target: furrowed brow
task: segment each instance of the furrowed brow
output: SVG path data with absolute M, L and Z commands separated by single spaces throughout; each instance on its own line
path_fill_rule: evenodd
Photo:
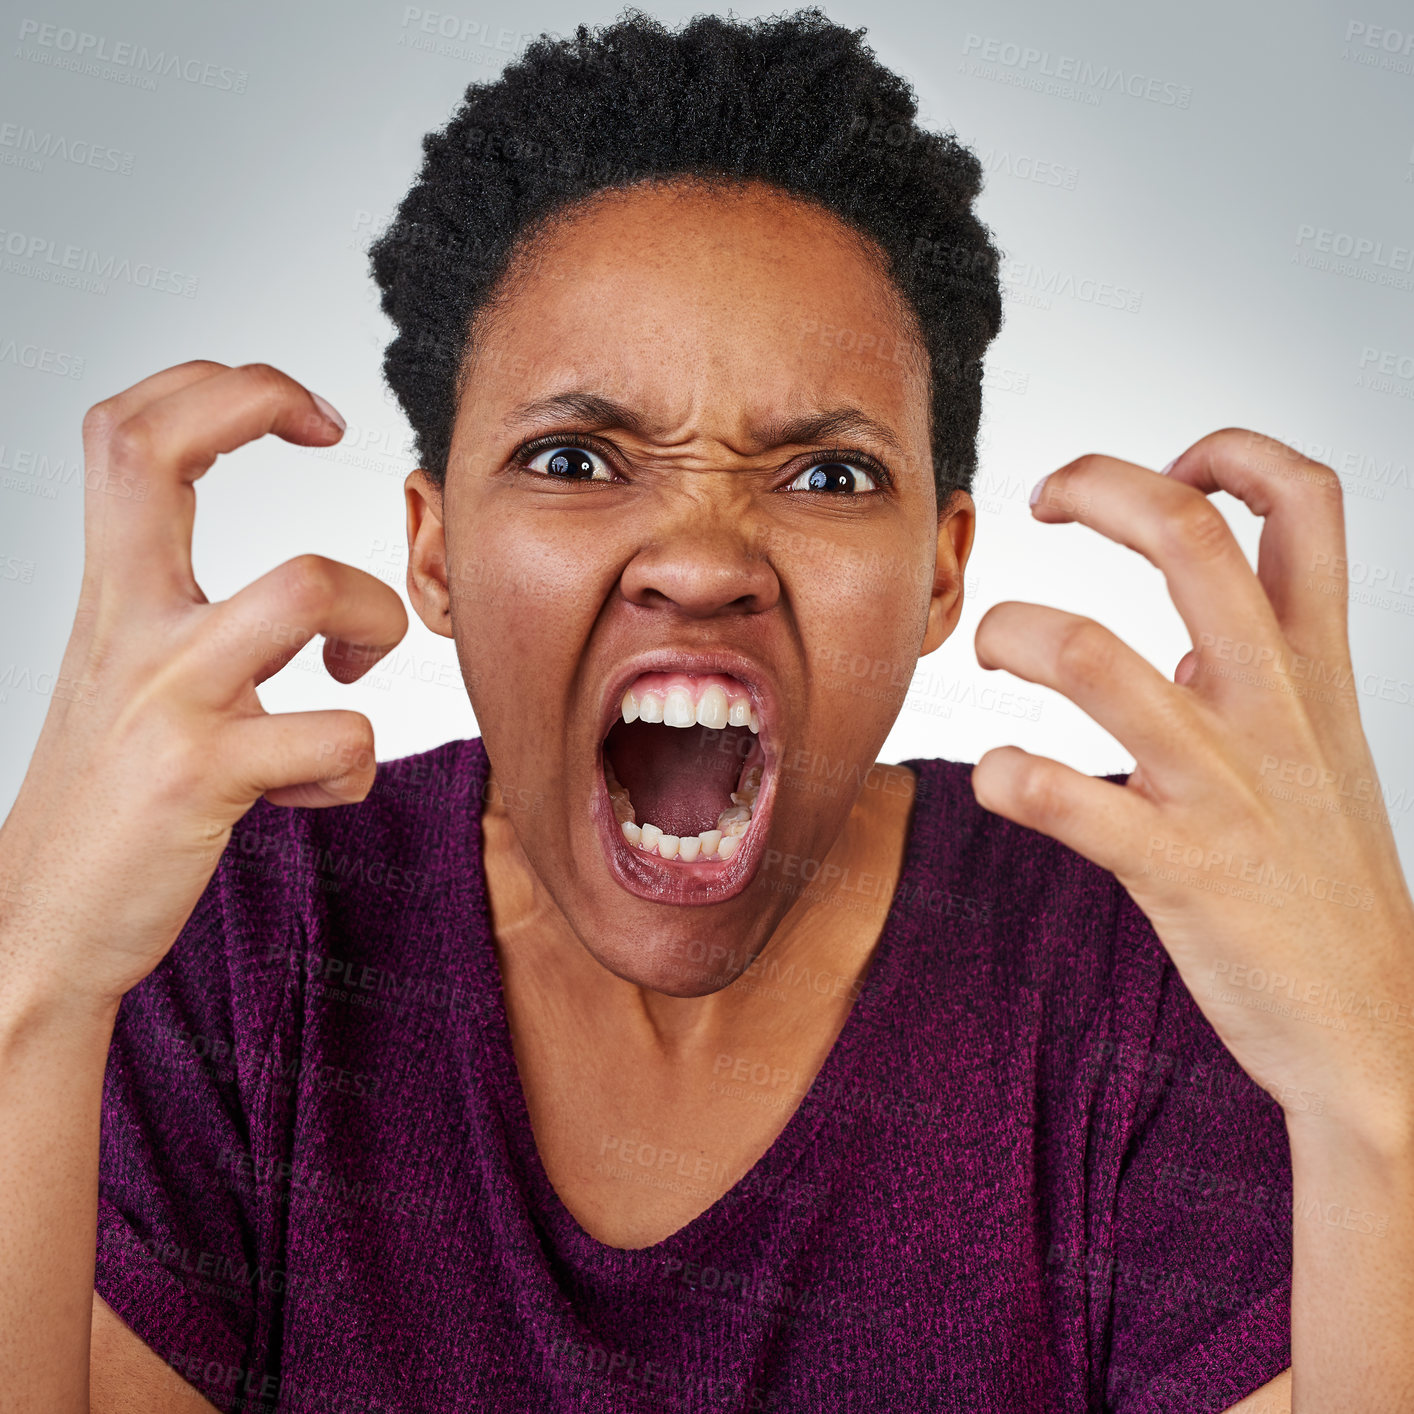
M 888 427 L 854 407 L 842 406 L 761 425 L 759 439 L 763 446 L 774 446 L 817 443 L 855 436 L 873 438 L 896 455 L 903 455 L 903 449 L 897 438 Z
M 569 391 L 532 400 L 513 409 L 506 420 L 511 428 L 535 424 L 544 420 L 570 419 L 598 429 L 619 427 L 638 435 L 646 435 L 651 431 L 644 419 L 627 406 L 607 397 L 585 391 Z
M 764 449 L 788 445 L 808 445 L 854 436 L 872 438 L 896 455 L 903 455 L 903 449 L 896 435 L 885 425 L 853 406 L 844 406 L 766 421 L 753 427 L 754 441 Z M 595 429 L 621 428 L 635 435 L 651 438 L 657 430 L 630 407 L 613 399 L 587 391 L 573 390 L 532 400 L 513 409 L 506 420 L 509 427 L 515 428 L 549 420 L 570 419 Z

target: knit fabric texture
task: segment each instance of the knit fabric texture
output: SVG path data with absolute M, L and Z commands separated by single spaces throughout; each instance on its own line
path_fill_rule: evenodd
M 736 1414 L 740 1411 L 1111 1411 L 1150 1414 L 1224 1410 L 1290 1365 L 1291 1166 L 1283 1112 L 1232 1060 L 1173 968 L 1147 920 L 1115 878 L 1054 841 L 980 809 L 964 763 L 922 759 L 903 867 L 874 959 L 833 1048 L 772 1146 L 740 1182 L 672 1236 L 643 1250 L 614 1249 L 587 1235 L 555 1194 L 538 1157 L 513 1053 L 490 920 L 480 840 L 489 764 L 479 737 L 380 765 L 374 790 L 361 804 L 315 811 L 257 804 L 237 826 L 212 881 L 168 957 L 122 1001 L 104 1083 L 96 1289 L 132 1330 L 220 1410 L 336 1414 L 489 1410 Z M 604 1159 L 627 1184 L 701 1184 L 700 1164 L 635 1136 L 606 1136 Z M 742 980 L 761 988 L 833 990 L 839 978 L 773 962 L 769 946 Z M 736 1065 L 719 1080 L 779 1104 L 775 1083 Z M 507 809 L 544 809 L 527 794 Z

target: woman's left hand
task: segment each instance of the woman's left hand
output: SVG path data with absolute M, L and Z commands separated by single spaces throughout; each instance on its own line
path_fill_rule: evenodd
M 1054 608 L 1013 601 L 988 610 L 975 634 L 978 661 L 1064 693 L 1116 737 L 1137 760 L 1125 785 L 1107 782 L 1011 746 L 988 751 L 973 769 L 973 789 L 983 807 L 1054 837 L 1115 874 L 1150 920 L 1197 1003 L 1242 1068 L 1281 1103 L 1288 1117 L 1315 1111 L 1378 1147 L 1406 1148 L 1414 1125 L 1414 910 L 1357 707 L 1367 677 L 1352 669 L 1347 632 L 1347 584 L 1341 488 L 1335 472 L 1258 433 L 1226 428 L 1195 443 L 1162 475 L 1119 459 L 1089 454 L 1051 473 L 1033 495 L 1033 513 L 1045 523 L 1080 522 L 1142 554 L 1161 570 L 1195 647 L 1180 660 L 1172 682 L 1098 622 Z M 1256 573 L 1208 494 L 1219 489 L 1236 496 L 1264 521 Z

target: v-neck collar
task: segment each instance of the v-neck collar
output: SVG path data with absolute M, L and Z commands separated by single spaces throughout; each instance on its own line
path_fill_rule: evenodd
M 499 962 L 496 955 L 484 862 L 482 812 L 490 762 L 480 737 L 467 739 L 468 809 L 472 817 L 465 822 L 465 867 L 457 871 L 460 898 L 453 900 L 481 1004 L 476 1008 L 490 1082 L 505 1130 L 506 1154 L 529 1215 L 558 1260 L 587 1275 L 628 1277 L 709 1250 L 763 1203 L 771 1199 L 818 1134 L 839 1095 L 862 1084 L 872 1090 L 880 1081 L 866 1076 L 871 1038 L 889 1023 L 889 1001 L 900 974 L 900 961 L 919 927 L 921 911 L 900 903 L 917 895 L 924 871 L 920 808 L 937 794 L 923 778 L 930 761 L 907 761 L 919 784 L 908 822 L 903 862 L 881 933 L 856 1000 L 809 1089 L 767 1150 L 732 1188 L 670 1236 L 644 1248 L 617 1248 L 597 1240 L 581 1226 L 553 1188 L 540 1158 L 514 1054 Z

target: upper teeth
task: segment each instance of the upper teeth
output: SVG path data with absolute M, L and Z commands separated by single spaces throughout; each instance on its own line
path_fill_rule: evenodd
M 625 692 L 621 701 L 621 716 L 626 724 L 637 720 L 677 727 L 700 725 L 713 729 L 744 726 L 754 733 L 761 731 L 759 717 L 743 687 L 734 680 L 720 677 L 687 679 L 686 675 L 662 673 L 642 674 Z

